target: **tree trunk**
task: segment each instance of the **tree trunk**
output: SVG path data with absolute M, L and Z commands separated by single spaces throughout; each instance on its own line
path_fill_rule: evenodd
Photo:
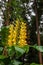
M 38 23 L 38 16 L 37 9 L 37 5 L 36 0 L 34 0 L 35 7 L 36 19 L 36 24 L 37 32 L 37 36 L 38 46 L 40 46 L 41 45 L 40 38 L 39 28 Z M 39 61 L 41 65 L 42 63 L 42 56 L 41 52 L 37 53 L 39 54 Z

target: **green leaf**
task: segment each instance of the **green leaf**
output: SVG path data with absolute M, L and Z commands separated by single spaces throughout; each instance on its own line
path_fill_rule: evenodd
M 29 50 L 29 45 L 26 45 L 22 48 L 24 49 L 27 54 Z
M 21 65 L 22 63 L 16 60 L 13 60 L 12 63 L 14 65 Z
M 0 55 L 0 59 L 3 59 L 8 58 L 6 56 L 2 55 Z
M 25 52 L 25 50 L 20 47 L 16 46 L 15 45 L 15 50 L 21 53 L 22 54 L 26 53 Z
M 14 55 L 15 53 L 15 49 L 12 45 L 12 47 L 9 47 L 7 48 L 8 54 L 10 57 Z
M 1 28 L 1 41 L 4 46 L 6 45 L 8 37 L 9 32 L 7 31 L 9 30 L 8 27 L 4 26 Z
M 34 46 L 32 47 L 41 52 L 43 52 L 43 46 L 35 46 L 37 45 Z
M 0 56 L 2 54 L 3 48 L 4 47 L 0 47 Z
M 3 49 L 3 47 L 0 47 L 0 53 Z
M 16 56 L 15 54 L 16 58 L 17 59 L 22 56 L 25 52 L 25 50 L 18 46 L 15 46 L 15 50 Z
M 16 56 L 15 54 L 16 58 L 17 58 L 21 57 L 24 53 L 28 53 L 29 49 L 29 46 L 28 45 L 23 47 L 15 46 L 15 50 Z

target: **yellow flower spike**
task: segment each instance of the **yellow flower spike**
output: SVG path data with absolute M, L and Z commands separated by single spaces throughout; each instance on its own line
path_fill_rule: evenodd
M 16 45 L 15 41 L 13 44 Z
M 18 36 L 17 35 L 19 34 L 17 34 L 19 26 L 19 20 L 17 18 L 16 22 L 13 33 L 13 37 L 12 41 L 14 45 L 16 44 Z
M 12 46 L 12 41 L 10 40 L 8 40 L 8 45 L 11 46 Z
M 21 33 L 19 34 L 23 35 L 22 34 L 26 35 L 26 31 L 20 31 Z
M 11 41 L 16 42 L 16 38 Z
M 15 46 L 16 43 L 16 38 L 15 40 L 13 39 L 12 41 Z
M 14 26 L 13 24 L 10 24 L 9 29 L 8 41 L 8 45 L 11 46 L 13 45 L 12 40 L 13 36 L 13 32 L 14 28 L 13 30 Z
M 23 22 L 20 24 L 25 26 L 27 24 Z
M 8 42 L 11 43 L 12 42 L 9 38 Z
M 26 27 L 27 29 L 26 24 L 27 23 L 21 22 L 21 25 L 19 38 L 19 46 L 21 47 L 27 45 L 27 40 L 26 42 L 27 36 L 27 32 Z
M 20 39 L 26 39 L 27 37 L 26 36 L 22 37 L 24 36 L 20 37 Z
M 19 30 L 23 31 L 26 31 L 26 28 L 22 28 Z
M 27 43 L 26 39 L 27 39 L 27 36 L 26 36 L 27 35 L 27 30 L 26 30 L 26 23 L 23 22 L 20 22 L 21 23 L 20 26 L 19 26 L 19 19 L 17 19 L 15 24 L 15 28 L 14 25 L 12 24 L 9 27 L 8 45 L 11 46 L 14 44 L 15 46 L 16 42 L 20 43 L 18 45 L 22 47 L 22 46 L 25 46 Z M 17 34 L 20 33 L 20 35 Z M 19 32 L 20 29 L 20 32 Z M 20 28 L 19 27 L 20 27 Z M 18 41 L 19 40 L 19 41 Z

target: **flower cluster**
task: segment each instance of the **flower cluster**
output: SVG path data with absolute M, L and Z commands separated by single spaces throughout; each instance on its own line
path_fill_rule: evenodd
M 21 22 L 17 19 L 15 23 L 15 27 L 13 24 L 10 24 L 9 29 L 8 42 L 8 44 L 9 46 L 16 45 L 16 44 L 22 47 L 23 46 L 27 45 L 27 40 L 26 42 L 27 36 L 27 31 L 26 27 L 27 29 L 26 23 L 21 21 Z
M 12 42 L 13 36 L 13 31 L 14 25 L 12 24 L 10 24 L 9 29 L 8 41 L 8 45 L 11 46 L 12 46 Z
M 26 27 L 26 23 L 25 22 L 21 22 L 21 25 L 19 38 L 19 45 L 22 46 L 28 45 L 27 44 L 27 40 L 26 42 L 27 34 Z
M 14 46 L 17 42 L 18 34 L 19 22 L 18 24 L 19 20 L 17 18 L 15 25 L 13 32 L 13 41 L 12 39 Z
M 12 24 L 10 24 L 9 29 L 8 41 L 8 45 L 11 46 L 16 44 L 17 38 L 17 32 L 19 25 L 18 20 L 16 20 L 15 26 Z

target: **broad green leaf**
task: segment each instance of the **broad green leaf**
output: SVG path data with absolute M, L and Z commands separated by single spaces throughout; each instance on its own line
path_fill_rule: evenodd
M 16 56 L 15 54 L 16 58 L 17 58 L 21 57 L 23 54 L 28 52 L 29 50 L 29 46 L 19 47 L 20 46 L 15 46 L 15 48 Z
M 29 45 L 25 45 L 23 48 L 25 51 L 25 53 L 28 53 L 29 49 Z
M 16 58 L 17 59 L 22 56 L 25 52 L 25 50 L 17 46 L 15 46 L 15 47 L 16 56 L 15 54 Z
M 17 46 L 15 46 L 15 50 L 21 53 L 21 54 L 25 53 L 25 50 Z
M 34 46 L 32 47 L 41 52 L 43 52 L 43 46 Z

